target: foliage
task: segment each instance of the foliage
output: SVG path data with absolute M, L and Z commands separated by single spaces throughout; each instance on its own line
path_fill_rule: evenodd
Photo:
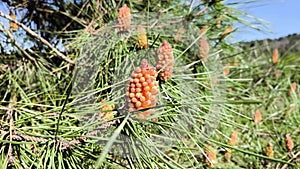
M 18 31 L 10 30 L 6 24 L 1 23 L 1 36 L 7 37 L 7 41 L 1 41 L 0 80 L 0 94 L 1 98 L 0 113 L 0 149 L 1 155 L 0 160 L 1 168 L 194 168 L 204 168 L 208 167 L 223 168 L 254 168 L 299 167 L 299 129 L 299 85 L 294 87 L 293 83 L 300 84 L 299 75 L 294 73 L 299 70 L 299 54 L 279 51 L 279 61 L 272 63 L 272 45 L 246 47 L 240 44 L 231 44 L 227 41 L 237 29 L 233 27 L 235 22 L 252 25 L 242 19 L 245 13 L 234 8 L 234 4 L 221 1 L 201 1 L 197 5 L 191 1 L 77 1 L 4 1 L 17 15 Z M 142 59 L 147 59 L 150 66 L 155 67 L 158 47 L 165 41 L 169 42 L 174 58 L 173 76 L 163 81 L 159 79 L 159 91 L 156 106 L 130 111 L 127 106 L 126 93 L 128 83 L 136 66 L 141 66 Z M 129 31 L 118 31 L 118 9 L 126 3 L 131 10 L 132 23 Z M 138 41 L 139 36 L 138 29 L 141 24 L 145 28 L 148 41 L 148 46 L 139 46 Z M 133 115 L 149 111 L 153 112 L 148 119 L 139 119 Z M 258 123 L 254 122 L 253 117 L 256 110 L 260 110 L 262 120 Z M 16 22 L 1 12 L 1 18 Z M 28 41 L 34 45 L 28 46 L 19 45 Z M 287 133 L 290 137 L 288 149 L 286 143 Z M 208 54 L 204 60 L 203 54 Z

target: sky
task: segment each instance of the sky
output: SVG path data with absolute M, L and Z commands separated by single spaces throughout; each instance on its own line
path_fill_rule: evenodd
M 272 39 L 277 38 L 291 34 L 296 33 L 300 33 L 300 0 L 252 0 L 255 1 L 259 1 L 255 3 L 245 4 L 238 3 L 240 4 L 234 7 L 236 7 L 242 11 L 244 11 L 255 17 L 264 20 L 262 21 L 270 26 L 264 29 L 266 31 L 261 32 L 250 29 L 246 26 L 240 25 L 236 25 L 238 31 L 233 35 L 234 41 L 245 41 L 258 40 L 268 38 Z M 9 10 L 8 10 L 6 5 L 0 0 L 0 10 L 8 15 Z M 224 0 L 225 3 L 236 2 L 245 2 L 250 0 Z M 8 21 L 0 17 L 0 19 L 4 24 L 8 24 Z M 268 31 L 269 33 L 265 32 Z
M 268 28 L 266 30 L 271 32 L 269 33 L 264 33 L 246 28 L 246 26 L 239 26 L 236 35 L 234 36 L 235 40 L 240 41 L 240 40 L 245 41 L 258 40 L 268 38 L 272 39 L 281 37 L 286 36 L 290 34 L 296 33 L 300 34 L 300 0 L 262 0 L 258 3 L 254 3 L 249 5 L 241 5 L 237 6 L 239 9 L 248 13 L 251 15 L 261 19 L 268 24 Z M 232 0 L 227 0 L 230 1 Z

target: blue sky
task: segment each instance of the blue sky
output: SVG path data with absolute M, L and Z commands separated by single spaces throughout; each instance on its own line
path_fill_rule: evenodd
M 237 25 L 238 29 L 233 38 L 234 41 L 248 41 L 252 40 L 270 38 L 272 39 L 288 35 L 294 33 L 300 33 L 300 0 L 256 0 L 259 2 L 255 3 L 246 4 L 242 4 L 235 6 L 242 11 L 244 11 L 256 17 L 261 19 L 270 25 L 267 29 L 269 33 L 263 32 L 265 33 L 252 30 L 245 26 Z M 0 10 L 8 15 L 7 5 L 6 7 L 3 2 L 0 2 Z M 223 0 L 226 2 L 245 2 L 250 0 Z M 0 21 L 4 22 L 5 25 L 7 25 L 8 21 L 0 17 Z
M 272 31 L 272 33 L 265 33 L 254 31 L 249 29 L 244 26 L 238 27 L 238 31 L 234 37 L 235 40 L 242 40 L 247 41 L 252 40 L 269 38 L 272 39 L 288 35 L 294 33 L 300 33 L 300 0 L 261 0 L 261 2 L 248 5 L 243 5 L 237 6 L 240 10 L 245 11 L 254 16 L 263 20 L 270 25 L 268 31 Z M 227 0 L 230 2 L 235 0 Z

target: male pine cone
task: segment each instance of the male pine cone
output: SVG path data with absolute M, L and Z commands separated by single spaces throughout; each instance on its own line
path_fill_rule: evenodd
M 159 75 L 160 80 L 165 81 L 172 77 L 174 62 L 173 51 L 171 45 L 165 40 L 161 46 L 159 48 L 157 52 L 158 58 L 157 64 L 156 66 L 156 70 L 159 71 L 158 77 Z
M 148 65 L 147 59 L 143 59 L 141 62 L 141 67 L 136 67 L 134 71 L 132 72 L 132 76 L 129 83 L 127 87 L 127 94 L 126 92 L 127 100 L 127 105 L 129 109 L 129 112 L 142 109 L 149 108 L 150 108 L 156 105 L 158 93 L 158 84 L 156 80 L 157 74 L 157 73 L 154 67 Z M 135 114 L 135 116 L 141 118 L 145 119 L 152 115 L 154 112 L 154 110 L 150 109 L 143 112 Z

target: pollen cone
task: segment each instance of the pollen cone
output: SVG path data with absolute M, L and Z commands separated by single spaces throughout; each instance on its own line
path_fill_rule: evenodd
M 118 25 L 119 31 L 128 31 L 130 29 L 131 25 L 131 11 L 129 7 L 125 4 L 119 9 L 118 16 Z
M 159 48 L 157 52 L 158 58 L 156 68 L 157 71 L 159 71 L 159 77 L 162 81 L 166 81 L 170 78 L 172 77 L 174 62 L 173 51 L 171 45 L 165 40 L 161 46 Z
M 158 93 L 158 82 L 156 81 L 157 73 L 154 67 L 150 66 L 145 58 L 141 62 L 141 67 L 136 67 L 132 74 L 130 81 L 127 87 L 127 91 L 126 94 L 127 100 L 126 100 L 128 108 L 129 108 L 129 112 L 142 109 L 149 108 L 150 108 L 156 105 Z M 150 109 L 143 112 L 135 114 L 135 116 L 141 118 L 145 119 L 152 115 L 154 112 L 154 110 Z

